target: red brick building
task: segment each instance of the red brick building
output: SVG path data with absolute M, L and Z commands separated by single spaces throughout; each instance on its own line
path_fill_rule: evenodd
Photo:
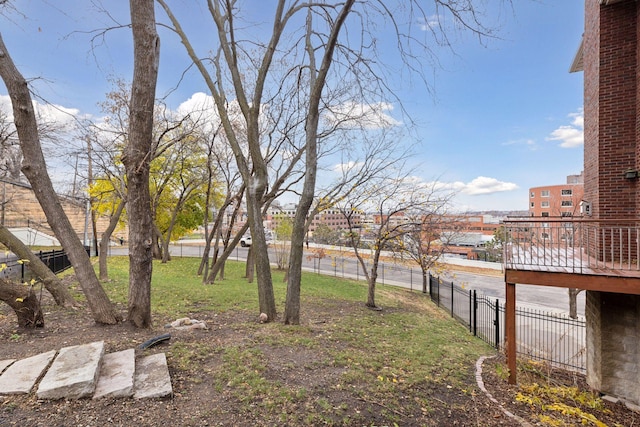
M 583 199 L 584 193 L 583 174 L 567 176 L 567 183 L 560 185 L 553 185 L 530 188 L 529 193 L 529 213 L 531 217 L 569 217 L 581 214 L 581 203 Z

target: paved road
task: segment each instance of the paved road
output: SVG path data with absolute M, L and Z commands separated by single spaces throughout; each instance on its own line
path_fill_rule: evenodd
M 568 313 L 569 307 L 568 289 L 551 287 L 528 285 L 518 285 L 516 289 L 517 305 L 542 310 Z M 442 275 L 443 279 L 451 281 L 468 289 L 474 289 L 487 296 L 504 300 L 505 296 L 505 286 L 503 278 L 499 276 L 466 273 L 453 270 Z M 362 270 L 358 268 L 357 261 L 346 254 L 332 257 L 326 257 L 320 260 L 304 256 L 303 261 L 303 269 L 316 272 L 320 270 L 323 274 L 332 275 L 339 277 L 363 280 Z M 394 285 L 416 290 L 422 290 L 422 278 L 419 268 L 409 268 L 403 265 L 386 262 L 380 265 L 378 283 Z M 201 257 L 203 253 L 203 246 L 177 244 L 170 247 L 171 256 L 194 257 Z M 229 259 L 241 261 L 246 259 L 247 248 L 237 247 Z M 583 291 L 578 295 L 578 314 L 584 316 L 585 296 Z M 111 247 L 111 255 L 127 254 L 127 247 Z M 275 260 L 274 248 L 270 248 L 270 260 Z M 306 254 L 313 253 L 307 250 Z
M 516 290 L 516 296 L 517 304 L 541 310 L 549 310 L 568 313 L 569 309 L 569 303 L 568 290 L 565 288 L 529 285 L 517 285 Z M 498 277 L 460 272 L 447 273 L 446 280 L 452 280 L 456 283 L 465 287 L 476 290 L 490 297 L 494 297 L 503 300 L 505 299 L 505 284 L 502 277 Z M 578 315 L 584 316 L 585 298 L 585 292 L 580 292 L 577 299 L 578 305 Z

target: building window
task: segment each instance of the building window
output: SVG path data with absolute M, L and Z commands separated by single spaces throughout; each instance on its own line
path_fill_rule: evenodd
M 561 191 L 561 195 L 564 196 L 571 196 L 572 194 L 572 189 L 562 189 Z
M 562 212 L 561 215 L 563 217 L 570 217 L 572 216 L 572 212 Z
M 535 206 L 535 202 L 531 202 L 530 205 L 531 208 L 534 208 Z
M 530 192 L 530 198 L 534 198 L 535 196 L 535 192 L 531 191 L 533 192 Z
M 550 196 L 549 191 L 550 190 L 542 190 L 541 193 L 541 197 L 548 197 Z
M 542 201 L 541 203 L 541 207 L 544 208 L 548 208 L 549 206 L 549 201 Z
M 561 202 L 561 206 L 564 207 L 569 207 L 573 206 L 572 201 L 570 200 L 564 200 Z
M 547 212 L 542 212 L 541 215 L 543 217 L 549 217 L 549 213 Z

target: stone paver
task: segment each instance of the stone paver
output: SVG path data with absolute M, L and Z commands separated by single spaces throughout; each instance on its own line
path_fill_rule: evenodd
M 9 366 L 14 362 L 15 362 L 15 359 L 9 359 L 7 360 L 0 360 L 0 374 Z
M 159 353 L 141 358 L 137 361 L 135 380 L 135 388 L 134 397 L 135 399 L 164 397 L 172 395 L 172 387 L 165 354 L 163 353 Z
M 62 348 L 38 387 L 37 396 L 41 399 L 78 399 L 92 395 L 95 389 L 101 361 L 104 354 L 104 341 L 87 344 Z
M 108 397 L 112 398 L 129 397 L 133 396 L 134 384 L 135 362 L 135 349 L 129 349 L 104 355 L 93 399 Z
M 0 394 L 24 394 L 29 393 L 56 354 L 56 350 L 51 351 L 20 360 L 8 367 L 0 377 Z

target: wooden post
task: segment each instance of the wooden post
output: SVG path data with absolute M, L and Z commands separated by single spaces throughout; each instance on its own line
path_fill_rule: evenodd
M 506 296 L 505 319 L 505 339 L 506 349 L 507 365 L 509 372 L 509 376 L 508 380 L 509 384 L 516 384 L 516 287 L 515 283 L 506 283 Z

